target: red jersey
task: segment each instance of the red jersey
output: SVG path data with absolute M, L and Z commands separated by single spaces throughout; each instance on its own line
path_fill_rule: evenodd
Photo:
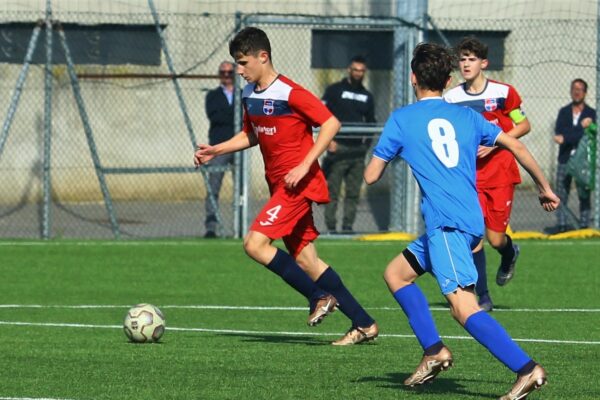
M 242 102 L 244 108 L 243 131 L 256 134 L 265 165 L 265 176 L 272 195 L 283 183 L 283 179 L 288 172 L 302 162 L 314 144 L 312 126 L 320 126 L 333 115 L 320 100 L 304 88 L 284 76 L 279 75 L 275 81 L 267 88 L 261 91 L 255 91 L 256 84 L 249 84 L 243 89 Z M 311 166 L 307 174 L 294 190 L 311 200 L 318 203 L 329 203 L 329 195 L 327 183 L 319 164 L 315 161 Z
M 449 102 L 467 106 L 482 114 L 487 120 L 498 126 L 506 133 L 514 127 L 513 121 L 509 115 L 512 111 L 520 108 L 521 99 L 515 88 L 507 84 L 488 79 L 484 90 L 478 94 L 467 93 L 464 83 L 450 90 L 444 94 L 444 99 Z M 511 152 L 505 149 L 497 149 L 485 157 L 477 160 L 477 188 L 497 187 L 520 183 L 521 179 L 515 159 Z

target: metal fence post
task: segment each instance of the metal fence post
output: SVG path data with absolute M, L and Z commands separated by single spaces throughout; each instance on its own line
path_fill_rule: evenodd
M 51 196 L 52 192 L 51 171 L 51 151 L 52 129 L 52 45 L 53 41 L 52 16 L 51 0 L 47 0 L 46 7 L 46 18 L 45 22 L 46 36 L 46 52 L 45 81 L 44 85 L 45 91 L 44 118 L 44 140 L 43 163 L 43 201 L 42 224 L 42 235 L 43 239 L 49 239 L 51 232 Z
M 427 0 L 398 0 L 396 12 L 397 16 L 415 25 L 411 27 L 398 27 L 395 32 L 396 86 L 395 106 L 399 106 L 408 104 L 415 99 L 408 77 L 410 72 L 410 60 L 412 56 L 412 50 L 418 41 L 422 40 L 422 29 L 419 37 L 416 26 L 420 21 L 424 21 L 427 10 Z M 420 213 L 419 208 L 419 193 L 417 185 L 406 163 L 395 161 L 393 170 L 394 178 L 391 205 L 392 203 L 390 229 L 415 233 L 419 230 Z M 403 60 L 398 59 L 403 56 Z
M 243 226 L 246 219 L 248 198 L 247 188 L 247 173 L 243 167 L 244 152 L 236 152 L 234 155 L 234 168 L 233 172 L 234 182 L 233 196 L 234 238 L 240 238 L 244 235 Z M 242 130 L 242 116 L 241 81 L 241 77 L 234 72 L 234 135 Z M 238 11 L 235 15 L 235 30 L 236 34 L 240 30 L 242 22 L 242 14 Z M 246 207 L 246 213 L 242 210 Z
M 598 181 L 600 178 L 600 146 L 596 145 L 596 169 L 594 187 L 594 210 L 593 225 L 596 229 L 600 229 L 600 185 Z M 600 0 L 598 0 L 597 5 L 596 32 L 597 33 L 596 48 L 596 110 L 600 110 L 600 36 Z M 596 138 L 596 144 L 599 141 L 597 133 Z

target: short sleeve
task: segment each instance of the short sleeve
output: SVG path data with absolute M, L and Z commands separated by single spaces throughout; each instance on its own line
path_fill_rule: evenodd
M 386 162 L 390 162 L 402 152 L 402 132 L 393 113 L 387 120 L 378 142 L 373 151 L 374 156 L 378 157 Z
M 307 90 L 303 88 L 294 88 L 291 92 L 289 98 L 288 103 L 292 110 L 300 115 L 313 126 L 320 126 L 332 116 L 332 114 L 329 110 L 323 103 L 323 102 Z
M 513 111 L 519 109 L 521 106 L 522 101 L 520 96 L 514 87 L 513 87 L 509 85 L 509 88 L 506 100 L 504 112 L 507 116 L 508 115 Z
M 253 133 L 253 131 L 249 115 L 246 109 L 246 107 L 244 104 L 243 109 L 243 123 L 242 130 L 247 133 Z

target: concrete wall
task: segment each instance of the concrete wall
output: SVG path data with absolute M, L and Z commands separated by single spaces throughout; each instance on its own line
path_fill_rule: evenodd
M 583 77 L 590 85 L 588 99 L 593 105 L 595 93 L 596 25 L 588 21 L 596 19 L 596 1 L 495 1 L 429 0 L 429 12 L 441 29 L 487 29 L 512 31 L 506 42 L 506 69 L 489 77 L 513 83 L 522 94 L 526 111 L 532 123 L 532 133 L 525 139 L 548 172 L 554 167 L 556 148 L 550 138 L 556 111 L 569 100 L 568 86 L 573 77 Z M 103 165 L 113 167 L 192 165 L 192 147 L 171 82 L 115 81 L 102 82 L 82 81 L 82 91 Z M 178 72 L 195 65 L 191 73 L 213 74 L 221 60 L 228 59 L 226 42 L 234 23 L 231 15 L 237 11 L 248 12 L 307 13 L 321 15 L 390 15 L 396 7 L 392 1 L 335 1 L 331 0 L 289 1 L 260 0 L 252 2 L 216 1 L 155 0 L 163 22 L 168 25 L 166 35 Z M 1 202 L 6 203 L 40 198 L 44 94 L 42 69 L 35 65 L 30 72 L 8 140 L 0 159 Z M 101 195 L 85 137 L 64 66 L 54 66 L 52 174 L 55 196 L 63 201 L 98 201 Z M 310 30 L 306 28 L 270 28 L 276 68 L 320 95 L 327 84 L 340 78 L 345 71 L 315 71 L 310 69 Z M 158 175 L 109 176 L 110 192 L 118 199 L 186 199 L 204 197 L 204 190 L 198 175 Z M 153 23 L 146 0 L 116 1 L 93 1 L 62 0 L 52 2 L 56 17 L 64 21 L 128 23 Z M 198 140 L 206 141 L 207 122 L 204 113 L 204 94 L 218 82 L 214 80 L 182 81 L 184 96 Z M 0 21 L 32 21 L 43 16 L 46 1 L 21 0 L 0 5 Z M 380 120 L 388 114 L 392 90 L 389 74 L 371 72 L 367 84 L 380 98 Z M 0 97 L 0 118 L 4 121 L 20 65 L 0 65 L 0 86 L 4 95 Z M 79 72 L 139 72 L 168 73 L 163 56 L 163 65 L 159 68 L 79 66 Z M 253 150 L 251 171 L 255 195 L 266 194 L 259 151 Z M 230 192 L 231 182 L 228 177 L 223 194 Z M 215 13 L 220 15 L 202 16 L 197 13 Z

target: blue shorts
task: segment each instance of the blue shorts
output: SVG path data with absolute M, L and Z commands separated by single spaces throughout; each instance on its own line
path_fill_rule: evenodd
M 415 256 L 423 271 L 431 273 L 436 279 L 441 290 L 444 295 L 455 292 L 459 287 L 464 288 L 476 284 L 478 276 L 473 260 L 472 251 L 480 241 L 480 237 L 451 228 L 438 228 L 420 237 L 408 245 L 407 249 Z

